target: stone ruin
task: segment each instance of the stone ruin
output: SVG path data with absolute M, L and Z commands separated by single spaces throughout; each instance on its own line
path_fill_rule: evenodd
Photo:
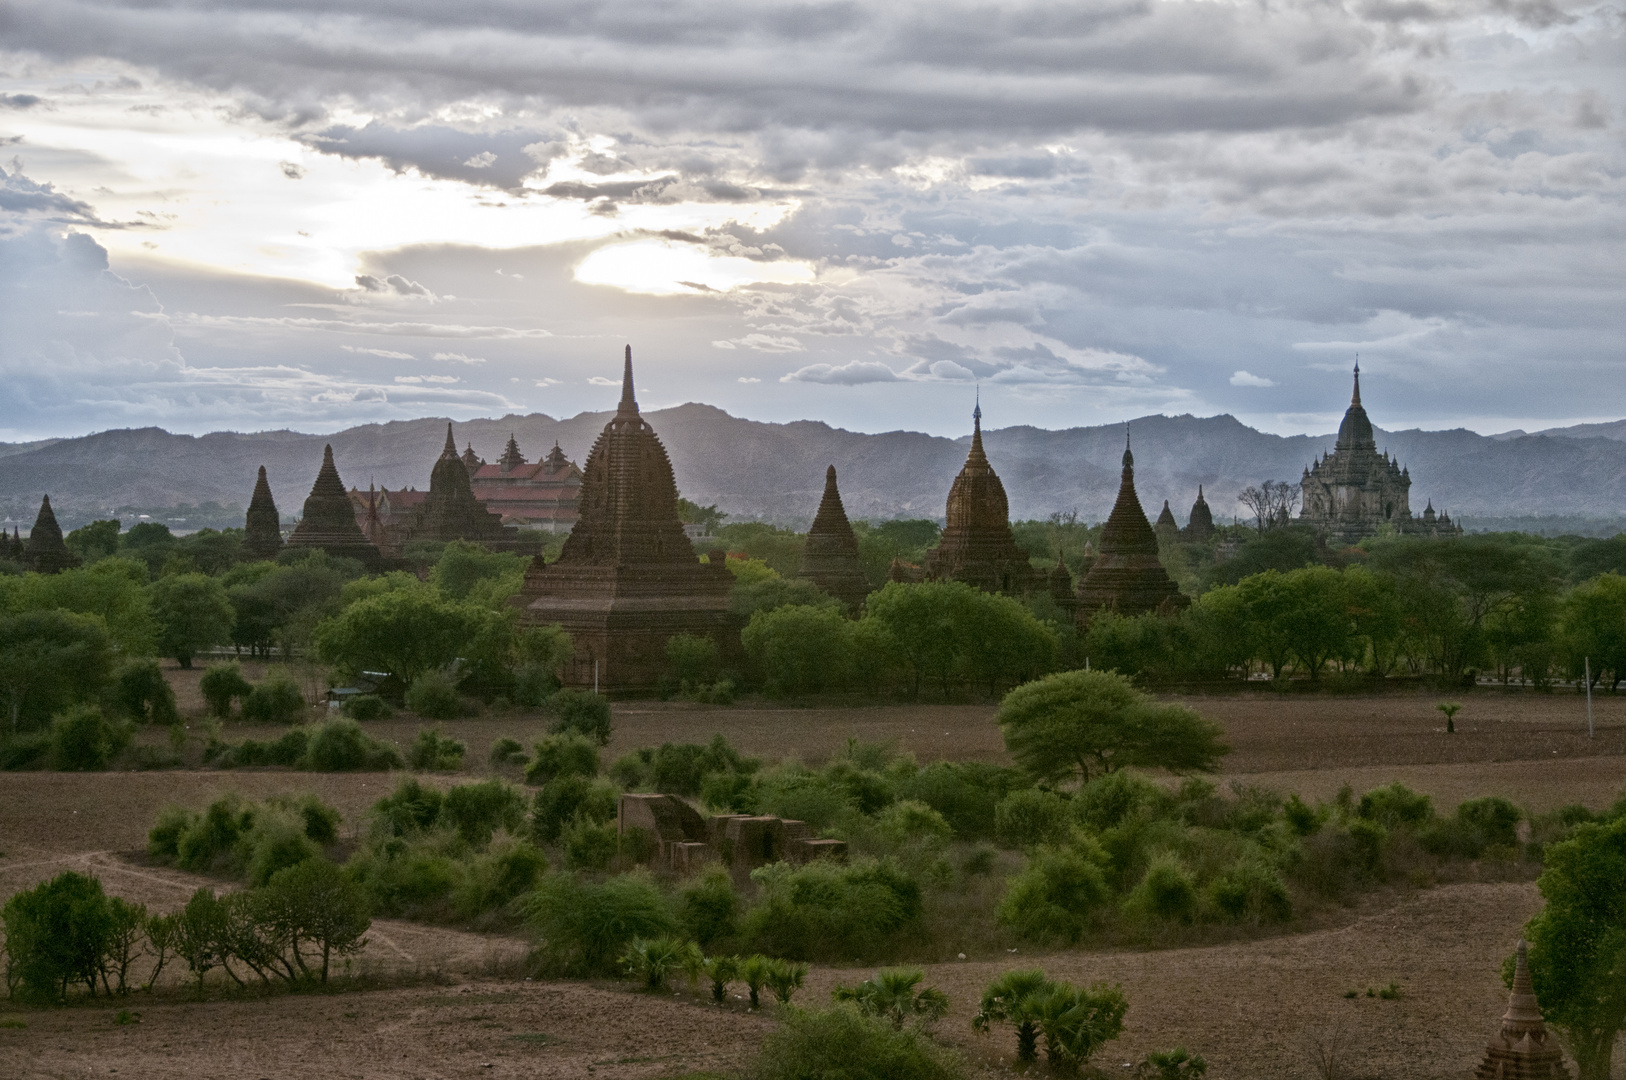
M 1568 1080 L 1569 1074 L 1564 1064 L 1562 1051 L 1546 1030 L 1534 991 L 1527 959 L 1527 943 L 1522 939 L 1518 942 L 1514 981 L 1498 1035 L 1488 1044 L 1484 1058 L 1474 1075 L 1477 1080 Z
M 774 817 L 733 814 L 705 817 L 679 797 L 663 794 L 637 793 L 621 795 L 617 816 L 618 835 L 625 839 L 631 830 L 643 830 L 651 840 L 648 863 L 652 869 L 680 875 L 691 873 L 712 862 L 722 865 L 742 884 L 757 867 L 782 861 L 798 866 L 822 857 L 844 857 L 847 845 L 844 841 L 817 838 L 805 822 Z

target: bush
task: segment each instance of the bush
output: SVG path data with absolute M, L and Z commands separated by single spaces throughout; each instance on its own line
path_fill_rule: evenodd
M 566 874 L 548 874 L 521 904 L 521 912 L 538 939 L 538 957 L 545 972 L 573 976 L 611 974 L 616 960 L 633 939 L 669 936 L 676 928 L 661 891 L 647 874 L 635 871 L 600 882 L 588 882 Z
M 109 720 L 100 708 L 92 705 L 82 705 L 74 707 L 53 719 L 50 730 L 50 757 L 53 768 L 63 771 L 100 771 L 106 769 L 111 759 L 128 745 L 132 734 L 128 723 Z
M 1172 801 L 1166 791 L 1143 777 L 1120 771 L 1097 778 L 1082 786 L 1077 793 L 1073 805 L 1078 822 L 1096 833 L 1115 827 L 1144 808 L 1156 813 L 1167 810 Z
M 1067 801 L 1055 793 L 1032 788 L 1012 792 L 997 805 L 995 812 L 995 836 L 1001 843 L 1011 847 L 1028 849 L 1047 844 L 1059 844 L 1066 840 L 1070 832 L 1073 815 Z
M 1038 1026 L 1045 1042 L 1046 1056 L 1052 1072 L 1076 1073 L 1103 1043 L 1118 1038 L 1121 1033 L 1123 1016 L 1127 1010 L 1127 1002 L 1120 988 L 1099 983 L 1087 988 L 1076 988 L 1066 983 L 1054 983 L 1035 1000 Z
M 579 734 L 565 733 L 550 736 L 535 744 L 535 753 L 525 770 L 526 784 L 540 785 L 563 776 L 595 777 L 599 773 L 600 764 L 597 742 Z
M 621 840 L 617 827 L 611 823 L 598 823 L 585 818 L 574 818 L 561 831 L 560 842 L 566 868 L 582 870 L 606 870 L 619 852 Z
M 666 645 L 667 665 L 673 679 L 685 694 L 704 686 L 709 686 L 717 680 L 720 668 L 720 654 L 716 642 L 710 638 L 686 634 L 677 634 L 669 638 Z
M 662 937 L 653 939 L 637 938 L 630 943 L 618 961 L 627 975 L 642 982 L 646 990 L 653 992 L 664 990 L 671 978 L 688 967 L 699 967 L 703 962 L 695 945 L 675 938 Z
M 1461 802 L 1452 817 L 1432 819 L 1417 831 L 1418 843 L 1427 851 L 1441 858 L 1478 859 L 1491 847 L 1511 849 L 1517 845 L 1516 825 L 1523 815 L 1519 809 L 1506 800 L 1496 796 Z
M 833 1001 L 851 1002 L 865 1015 L 889 1021 L 895 1029 L 901 1029 L 908 1020 L 922 1025 L 940 1019 L 948 1010 L 949 1000 L 942 991 L 934 987 L 916 990 L 924 978 L 924 971 L 918 968 L 892 968 L 880 971 L 874 979 L 866 980 L 854 987 L 838 986 L 832 992 Z
M 320 853 L 321 848 L 337 841 L 338 811 L 313 796 L 276 796 L 261 804 L 246 803 L 233 793 L 214 801 L 200 814 L 172 805 L 161 810 L 148 836 L 147 852 L 157 859 L 172 861 L 182 869 L 236 875 L 247 871 L 254 882 L 263 883 L 278 870 Z
M 862 1015 L 853 1005 L 840 1005 L 824 1011 L 784 1010 L 778 1027 L 767 1036 L 750 1074 L 756 1080 L 810 1080 L 827 1077 L 849 1080 L 960 1080 L 967 1075 L 963 1062 L 954 1052 L 938 1046 L 916 1030 L 900 1030 L 880 1020 Z
M 157 659 L 128 659 L 115 674 L 110 696 L 113 708 L 120 715 L 135 721 L 167 725 L 177 722 L 179 718 L 174 692 L 163 676 Z
M 445 797 L 439 789 L 423 785 L 416 777 L 401 780 L 394 792 L 375 803 L 372 809 L 374 819 L 382 824 L 388 835 L 400 837 L 432 828 L 438 822 Z
M 499 767 L 516 764 L 524 764 L 527 759 L 523 746 L 519 741 L 508 737 L 501 737 L 494 741 L 488 753 L 488 761 L 494 767 Z
M 678 919 L 686 935 L 703 947 L 709 947 L 714 941 L 731 938 L 736 933 L 739 902 L 728 872 L 719 866 L 712 866 L 680 890 L 678 896 Z
M 346 716 L 359 721 L 372 721 L 388 719 L 393 716 L 394 710 L 383 698 L 375 694 L 362 694 L 352 697 L 342 705 L 342 712 Z
M 1153 858 L 1140 882 L 1126 898 L 1124 906 L 1126 913 L 1146 919 L 1170 922 L 1189 922 L 1195 913 L 1197 897 L 1196 887 L 1191 874 L 1175 855 L 1164 853 Z
M 246 875 L 250 885 L 263 886 L 279 871 L 318 856 L 321 850 L 306 834 L 305 823 L 293 814 L 261 808 L 253 815 L 253 822 L 242 842 L 248 853 Z
M 532 708 L 544 706 L 559 689 L 559 680 L 552 668 L 540 663 L 526 663 L 518 666 L 514 673 L 513 702 L 523 707 Z
M 1235 863 L 1209 882 L 1206 892 L 1207 901 L 1221 916 L 1232 921 L 1260 923 L 1286 921 L 1292 916 L 1292 903 L 1285 885 L 1273 869 L 1257 859 L 1245 859 Z
M 407 755 L 407 763 L 411 768 L 421 771 L 455 771 L 461 768 L 466 750 L 465 743 L 439 733 L 438 729 L 421 729 Z
M 541 843 L 552 843 L 557 841 L 567 823 L 573 819 L 602 823 L 615 819 L 617 809 L 617 793 L 609 784 L 575 775 L 557 778 L 541 788 L 534 797 L 531 818 L 532 836 Z
M 325 858 L 313 858 L 273 874 L 262 890 L 252 897 L 252 913 L 259 925 L 271 933 L 262 936 L 279 954 L 286 950 L 287 956 L 278 956 L 290 978 L 301 977 L 327 982 L 332 958 L 357 954 L 366 944 L 365 934 L 371 922 L 369 901 L 364 891 Z M 310 963 L 305 958 L 306 947 L 313 953 Z M 319 958 L 319 969 L 311 970 Z
M 268 766 L 298 767 L 304 760 L 309 747 L 310 733 L 303 727 L 293 727 L 277 739 L 268 742 L 246 739 L 234 744 L 212 744 L 206 751 L 205 758 L 221 768 Z
M 938 761 L 919 769 L 914 775 L 898 782 L 898 798 L 922 802 L 942 814 L 958 838 L 964 840 L 988 839 L 995 835 L 997 805 L 1012 792 L 1027 785 L 1027 779 L 1018 770 L 979 762 L 952 762 Z
M 16 771 L 42 767 L 48 759 L 51 747 L 49 731 L 14 735 L 0 735 L 0 771 Z
M 292 723 L 304 713 L 307 707 L 300 686 L 284 673 L 278 672 L 270 675 L 259 684 L 253 687 L 243 702 L 242 711 L 245 720 L 269 723 Z
M 44 1002 L 65 1000 L 69 986 L 82 981 L 93 996 L 113 929 L 109 902 L 98 879 L 69 870 L 34 888 L 14 894 L 0 910 L 0 921 L 4 924 L 8 990 L 15 998 Z
M 758 868 L 751 875 L 761 888 L 761 901 L 748 912 L 741 924 L 740 939 L 755 951 L 795 959 L 873 957 L 894 946 L 899 935 L 916 928 L 922 914 L 921 887 L 891 861 L 857 860 L 846 866 L 821 861 L 794 868 L 783 862 Z
M 1360 818 L 1380 825 L 1387 831 L 1402 825 L 1413 826 L 1423 825 L 1435 816 L 1430 797 L 1412 792 L 1402 784 L 1395 782 L 1383 787 L 1374 789 L 1361 796 L 1357 811 Z
M 558 691 L 547 702 L 546 709 L 552 717 L 548 730 L 553 734 L 574 733 L 589 737 L 601 747 L 609 742 L 612 730 L 610 705 L 607 698 L 592 692 L 566 689 Z
M 611 776 L 630 790 L 649 790 L 688 797 L 700 795 L 707 780 L 714 776 L 749 776 L 757 771 L 759 764 L 756 760 L 742 757 L 719 733 L 707 745 L 666 743 L 655 749 L 645 747 L 623 756 L 611 766 Z
M 382 771 L 403 767 L 404 761 L 393 745 L 366 735 L 355 720 L 342 718 L 320 725 L 310 739 L 308 749 L 299 766 L 307 770 L 325 772 L 350 771 Z
M 1053 941 L 1076 942 L 1082 935 L 1091 917 L 1109 899 L 1110 891 L 1101 865 L 1105 857 L 1096 847 L 1072 846 L 1063 848 L 1041 847 L 1035 851 L 1022 871 L 1009 880 L 1006 893 L 996 910 L 996 921 L 1026 940 L 1040 942 Z
M 542 852 L 523 839 L 508 838 L 494 843 L 484 852 L 469 860 L 466 874 L 452 889 L 453 908 L 460 918 L 473 918 L 484 913 L 501 909 L 518 897 L 534 889 L 547 869 L 547 862 Z
M 434 720 L 447 720 L 455 718 L 461 713 L 461 704 L 456 687 L 452 680 L 440 672 L 427 672 L 414 680 L 405 695 L 405 704 L 409 710 L 421 717 Z
M 447 790 L 439 812 L 439 821 L 454 828 L 465 843 L 477 846 L 487 844 L 498 828 L 516 834 L 523 824 L 525 813 L 524 801 L 519 791 L 499 778 L 476 783 L 459 785 Z
M 250 695 L 253 688 L 243 676 L 241 666 L 236 662 L 219 662 L 208 665 L 200 680 L 200 690 L 206 702 L 210 715 L 223 720 L 230 716 L 233 700 L 242 701 Z

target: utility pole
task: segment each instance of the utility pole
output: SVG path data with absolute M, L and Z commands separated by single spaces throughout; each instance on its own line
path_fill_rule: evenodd
M 1591 689 L 1590 691 L 1590 657 L 1585 657 L 1584 662 L 1584 674 L 1586 687 L 1587 714 L 1589 739 L 1594 738 L 1594 732 Z

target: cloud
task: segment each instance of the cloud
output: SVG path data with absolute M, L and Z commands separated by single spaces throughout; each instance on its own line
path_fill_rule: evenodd
M 1229 379 L 1229 385 L 1240 387 L 1269 387 L 1277 385 L 1273 380 L 1252 374 L 1244 370 L 1236 370 Z
M 284 176 L 291 180 L 298 180 L 303 178 L 306 174 L 307 170 L 302 166 L 296 163 L 285 160 L 279 162 L 279 167 Z
M 98 225 L 103 224 L 90 204 L 57 191 L 51 183 L 37 183 L 22 173 L 18 162 L 14 161 L 12 172 L 0 167 L 0 211 L 15 218 L 75 225 Z
M 804 346 L 796 338 L 789 336 L 776 336 L 760 333 L 751 333 L 736 339 L 722 339 L 711 342 L 714 347 L 730 350 L 744 348 L 767 353 L 787 353 L 804 351 Z
M 620 385 L 619 381 L 605 377 L 599 376 L 592 376 L 586 380 L 590 385 L 599 386 L 616 386 Z
M 189 312 L 176 312 L 171 317 L 177 326 L 220 329 L 277 329 L 400 336 L 505 340 L 552 337 L 550 332 L 544 329 L 412 322 L 352 321 L 294 316 L 272 317 L 263 316 L 217 315 Z
M 418 297 L 434 299 L 434 294 L 426 287 L 415 281 L 411 281 L 397 274 L 391 274 L 381 278 L 370 274 L 360 274 L 355 276 L 355 283 L 363 290 L 373 293 L 387 293 L 401 296 Z
M 472 357 L 461 353 L 438 351 L 431 356 L 434 361 L 454 362 L 473 365 L 486 363 L 487 359 L 480 357 Z
M 460 381 L 456 376 L 429 375 L 427 376 L 395 376 L 393 382 L 400 384 L 454 384 Z
M 351 353 L 369 355 L 382 358 L 401 360 L 415 360 L 414 354 L 376 348 L 347 345 L 340 345 L 341 350 Z
M 0 108 L 4 108 L 22 110 L 29 109 L 41 104 L 44 99 L 32 94 L 20 93 L 22 94 L 0 94 Z
M 881 362 L 853 360 L 841 365 L 822 363 L 809 365 L 781 377 L 781 383 L 802 382 L 830 385 L 851 386 L 872 383 L 899 381 L 900 375 Z
M 743 376 L 738 378 L 738 382 L 742 384 L 756 384 L 761 382 L 761 378 L 755 377 Z

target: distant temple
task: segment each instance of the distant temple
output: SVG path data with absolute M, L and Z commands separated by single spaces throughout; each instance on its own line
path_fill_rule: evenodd
M 667 671 L 666 649 L 668 638 L 681 633 L 712 638 L 726 659 L 739 654 L 738 622 L 729 609 L 733 579 L 721 550 L 711 551 L 706 565 L 699 561 L 678 518 L 677 491 L 670 459 L 654 430 L 640 415 L 634 392 L 630 345 L 626 350 L 622 396 L 617 412 L 595 441 L 584 466 L 578 518 L 557 561 L 545 564 L 539 556 L 530 564 L 519 601 L 528 624 L 560 624 L 575 640 L 575 654 L 564 674 L 567 685 L 638 691 L 655 686 Z
M 274 560 L 284 546 L 281 530 L 280 517 L 269 487 L 265 465 L 260 465 L 258 476 L 246 515 L 245 532 L 242 548 L 246 556 L 256 560 Z
M 827 467 L 825 490 L 805 542 L 797 577 L 807 579 L 838 600 L 851 612 L 862 606 L 870 590 L 860 563 L 856 538 L 846 515 L 837 484 L 837 475 L 834 465 Z
M 965 463 L 953 482 L 946 506 L 946 524 L 938 545 L 926 553 L 922 570 L 912 573 L 900 563 L 894 563 L 893 578 L 957 581 L 988 591 L 1019 595 L 1037 590 L 1042 584 L 1027 555 L 1016 543 L 1009 522 L 1007 497 L 1002 484 L 985 455 L 980 427 L 980 401 L 973 411 L 974 428 L 971 446 Z
M 30 535 L 23 550 L 22 561 L 24 566 L 39 573 L 52 574 L 79 567 L 81 559 L 68 550 L 64 542 L 62 531 L 54 515 L 48 495 L 45 495 Z
M 1114 506 L 1102 530 L 1095 558 L 1076 588 L 1076 619 L 1085 628 L 1097 613 L 1104 609 L 1126 616 L 1155 612 L 1168 615 L 1191 604 L 1168 575 L 1159 558 L 1158 537 L 1143 511 L 1134 487 L 1133 457 L 1126 438 L 1120 489 Z
M 1302 506 L 1298 521 L 1311 527 L 1326 540 L 1349 544 L 1374 535 L 1387 526 L 1400 534 L 1459 535 L 1462 530 L 1445 515 L 1435 516 L 1431 505 L 1421 521 L 1413 518 L 1409 506 L 1410 473 L 1386 452 L 1379 453 L 1371 423 L 1361 403 L 1358 362 L 1355 367 L 1353 397 L 1341 423 L 1334 450 L 1305 469 L 1301 480 Z
M 337 471 L 331 445 L 324 446 L 323 462 L 303 509 L 303 516 L 286 543 L 291 549 L 304 547 L 321 549 L 331 556 L 359 560 L 370 572 L 379 570 L 383 562 L 381 550 L 369 541 L 357 524 L 351 503 Z
M 1215 532 L 1211 510 L 1204 497 L 1202 488 L 1200 484 L 1198 494 L 1192 507 L 1186 528 L 1181 531 L 1181 540 L 1190 543 L 1206 543 Z
M 1559 1046 L 1546 1030 L 1529 971 L 1526 942 L 1520 939 L 1517 949 L 1513 985 L 1498 1035 L 1488 1044 L 1484 1058 L 1474 1075 L 1477 1080 L 1568 1080 L 1569 1075 Z
M 535 542 L 526 543 L 520 539 L 518 529 L 504 525 L 502 517 L 486 506 L 473 492 L 466 463 L 456 450 L 450 422 L 444 449 L 432 468 L 430 490 L 415 506 L 406 520 L 394 522 L 385 531 L 396 548 L 411 540 L 447 542 L 458 540 L 480 543 L 490 548 L 504 550 L 525 549 L 533 553 L 540 546 Z M 376 517 L 376 502 L 369 498 L 369 525 Z
M 475 497 L 500 516 L 504 523 L 532 529 L 566 531 L 575 524 L 583 479 L 581 470 L 565 456 L 558 444 L 539 462 L 527 463 L 512 433 L 504 452 L 495 464 L 486 464 L 473 454 L 471 446 L 464 456 Z

